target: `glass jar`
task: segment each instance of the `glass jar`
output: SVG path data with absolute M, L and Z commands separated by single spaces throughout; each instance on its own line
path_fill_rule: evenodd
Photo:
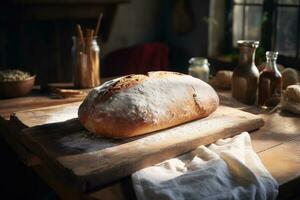
M 247 40 L 240 40 L 237 42 L 239 51 L 239 62 L 237 66 L 233 71 L 232 82 L 231 81 L 232 87 L 232 96 L 239 101 L 245 104 L 251 105 L 255 104 L 256 100 L 257 86 L 258 82 L 259 72 L 255 64 L 255 54 L 256 50 L 259 45 L 259 41 Z
M 74 86 L 77 88 L 92 88 L 98 86 L 100 83 L 100 62 L 99 55 L 100 49 L 97 42 L 97 38 L 96 37 L 92 38 L 84 38 L 83 40 L 84 42 L 80 41 L 77 37 L 73 37 L 72 56 L 72 60 L 74 79 Z
M 259 79 L 259 85 L 258 90 L 259 88 L 258 97 L 258 105 L 262 108 L 269 108 L 274 107 L 279 104 L 282 90 L 282 78 L 281 74 L 278 69 L 276 61 L 277 61 L 278 52 L 277 52 L 270 51 L 266 52 L 266 65 L 265 67 L 260 74 Z
M 210 70 L 209 68 L 210 64 L 209 64 L 207 59 L 206 58 L 198 57 L 194 57 L 189 60 L 189 65 L 190 63 L 188 70 L 188 74 L 196 78 L 198 78 L 206 82 L 210 81 L 209 80 L 209 74 Z

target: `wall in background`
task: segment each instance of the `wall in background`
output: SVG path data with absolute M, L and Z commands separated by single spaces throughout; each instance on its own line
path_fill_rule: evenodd
M 101 42 L 102 56 L 122 47 L 126 47 L 141 43 L 159 40 L 160 35 L 161 21 L 162 3 L 164 1 L 158 0 L 131 0 L 130 3 L 119 5 L 111 28 L 111 32 L 109 38 L 107 42 Z
M 208 54 L 211 58 L 212 57 L 220 55 L 222 47 L 224 39 L 225 31 L 224 32 L 225 26 L 225 1 L 223 0 L 210 0 L 209 15 L 208 21 L 209 25 L 209 30 L 208 39 L 209 43 L 208 48 Z
M 34 14 L 25 6 L 15 7 L 15 4 L 10 4 L 5 7 L 0 2 L 0 11 L 4 14 L 0 16 L 0 69 L 11 68 L 19 68 L 37 73 L 39 82 L 59 82 L 72 80 L 71 53 L 71 48 L 72 44 L 71 37 L 74 33 L 74 28 L 77 22 L 86 27 L 94 27 L 98 14 L 103 9 L 103 5 L 86 5 L 84 10 L 82 5 L 72 4 L 62 5 L 61 9 L 52 9 L 56 6 L 43 4 L 43 11 L 37 6 Z M 117 49 L 145 42 L 158 41 L 166 43 L 169 46 L 171 62 L 170 63 L 171 69 L 176 71 L 187 72 L 188 62 L 189 58 L 195 56 L 201 56 L 206 57 L 208 54 L 208 24 L 207 19 L 209 15 L 209 0 L 131 0 L 124 4 L 124 0 L 120 0 L 121 4 L 115 7 L 115 11 L 109 3 L 106 11 L 113 15 L 108 38 L 100 42 L 102 57 Z M 178 34 L 175 30 L 173 26 L 175 22 L 180 24 L 179 28 L 187 24 L 191 24 L 191 28 Z M 181 7 L 182 2 L 187 2 L 187 15 L 189 16 L 187 21 L 177 22 L 183 17 Z M 174 9 L 175 3 L 180 9 Z M 26 14 L 33 14 L 25 19 Z
M 187 1 L 183 0 L 166 0 L 164 6 L 164 16 L 163 21 L 164 25 L 162 28 L 163 32 L 162 39 L 164 41 L 169 45 L 170 49 L 171 69 L 180 72 L 187 73 L 188 65 L 188 60 L 192 57 L 207 57 L 208 49 L 208 25 L 207 20 L 209 13 L 209 0 L 191 0 Z M 185 28 L 183 29 L 178 28 L 174 23 L 180 26 L 185 26 Z M 181 6 L 184 2 L 186 6 Z M 190 24 L 187 26 L 186 24 Z M 177 32 L 175 31 L 177 28 Z

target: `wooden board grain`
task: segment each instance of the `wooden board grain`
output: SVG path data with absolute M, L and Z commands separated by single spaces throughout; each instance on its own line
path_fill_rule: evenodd
M 294 139 L 270 149 L 264 151 L 258 154 L 263 163 L 278 182 L 280 186 L 286 183 L 290 180 L 290 177 L 300 177 L 300 137 L 299 137 L 294 138 Z M 299 184 L 298 187 L 299 189 Z
M 64 104 L 76 102 L 81 102 L 84 98 L 83 96 L 73 97 L 64 99 L 52 98 L 51 98 L 47 96 L 28 96 L 26 97 L 21 97 L 12 99 L 8 99 L 0 100 L 0 115 L 5 118 L 8 119 L 11 114 L 15 112 L 18 112 L 24 110 L 29 110 L 29 109 L 45 107 Z
M 138 170 L 184 153 L 189 151 L 201 145 L 207 145 L 221 138 L 230 137 L 243 131 L 251 131 L 263 126 L 263 121 L 261 117 L 232 108 L 224 106 L 220 106 L 212 115 L 204 119 L 194 121 L 175 127 L 142 136 L 124 140 L 107 139 L 102 137 L 91 134 L 83 128 L 76 117 L 78 103 L 55 107 L 38 109 L 25 113 L 16 113 L 17 116 L 24 120 L 28 115 L 43 119 L 42 121 L 36 121 L 30 125 L 37 125 L 45 122 L 41 122 L 46 119 L 45 115 L 51 118 L 47 109 L 57 110 L 50 115 L 67 115 L 64 117 L 59 117 L 69 120 L 24 129 L 21 135 L 22 140 L 26 147 L 36 154 L 45 162 L 69 184 L 73 184 L 76 188 L 82 191 L 86 191 L 122 178 Z
M 25 126 L 30 127 L 47 124 L 59 122 L 62 122 L 70 119 L 77 118 L 77 112 L 78 108 L 81 103 L 81 100 L 80 102 L 70 103 L 65 104 L 63 105 L 49 106 L 41 108 L 37 108 L 23 111 L 21 111 L 14 113 L 11 117 L 12 120 L 16 122 L 21 123 Z

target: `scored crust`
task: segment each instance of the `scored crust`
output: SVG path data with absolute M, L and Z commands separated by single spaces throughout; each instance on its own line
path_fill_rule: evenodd
M 121 90 L 124 90 L 135 86 L 142 83 L 144 81 L 150 77 L 154 78 L 164 78 L 176 75 L 185 75 L 180 73 L 174 72 L 157 71 L 155 72 L 148 72 L 147 75 L 137 74 L 132 74 L 125 76 L 122 77 L 112 84 L 111 84 L 109 88 L 107 88 L 107 93 L 112 94 Z
M 108 88 L 108 92 L 114 93 L 115 92 L 122 90 L 127 89 L 134 86 L 139 84 L 144 81 L 147 77 L 148 76 L 143 75 L 139 75 L 131 74 L 133 75 L 128 75 L 121 78 L 113 84 Z

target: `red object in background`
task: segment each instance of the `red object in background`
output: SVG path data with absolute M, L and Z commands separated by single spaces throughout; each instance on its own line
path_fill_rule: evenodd
M 145 74 L 149 71 L 168 70 L 169 56 L 169 50 L 167 46 L 161 43 L 147 43 L 131 47 L 125 48 L 120 49 L 111 53 L 104 58 L 104 62 L 102 67 L 103 71 L 101 76 L 106 77 L 113 76 L 117 76 L 129 74 Z

